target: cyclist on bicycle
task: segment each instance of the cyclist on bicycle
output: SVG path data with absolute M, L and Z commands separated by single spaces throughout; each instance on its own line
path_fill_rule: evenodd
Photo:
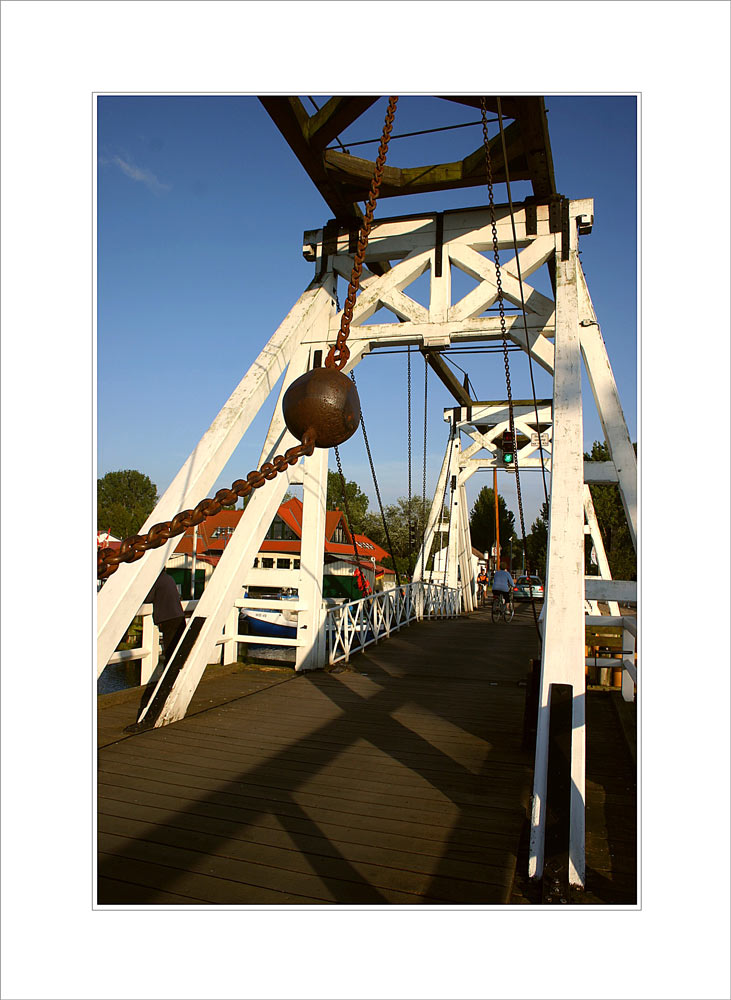
M 503 563 L 501 569 L 495 571 L 492 585 L 494 598 L 501 593 L 504 596 L 506 603 L 510 601 L 510 596 L 515 584 L 510 572 L 506 569 L 507 563 Z
M 484 566 L 482 566 L 477 578 L 477 598 L 478 604 L 483 604 L 485 595 L 489 582 L 488 577 Z

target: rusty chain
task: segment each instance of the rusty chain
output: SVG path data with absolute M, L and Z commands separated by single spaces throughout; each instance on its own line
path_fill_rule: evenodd
M 237 479 L 229 489 L 220 489 L 213 498 L 202 499 L 194 508 L 181 511 L 170 520 L 153 525 L 146 534 L 130 536 L 122 542 L 119 549 L 102 548 L 97 551 L 97 578 L 103 581 L 114 573 L 121 562 L 135 562 L 151 549 L 159 547 L 172 537 L 179 535 L 236 502 L 238 498 L 244 498 L 288 468 L 296 464 L 302 456 L 308 456 L 313 453 L 315 445 L 314 431 L 308 430 L 304 435 L 301 443 L 289 449 L 282 455 L 277 455 L 269 462 L 263 463 L 260 469 L 250 472 L 245 479 Z
M 262 465 L 260 469 L 250 472 L 245 479 L 237 479 L 229 489 L 219 490 L 214 497 L 202 500 L 193 508 L 179 512 L 170 521 L 157 523 L 144 535 L 134 535 L 125 539 L 117 550 L 106 548 L 99 549 L 97 555 L 97 576 L 100 581 L 111 576 L 122 562 L 133 562 L 141 558 L 148 550 L 159 547 L 171 538 L 198 524 L 260 487 L 306 455 L 312 455 L 315 445 L 314 431 L 308 430 L 303 436 L 301 443 Z M 343 368 L 350 356 L 346 343 L 348 336 L 365 255 L 382 178 L 398 97 L 390 97 L 364 218 L 361 229 L 339 332 L 325 362 L 325 367 Z
M 504 298 L 502 286 L 495 207 L 491 157 L 487 125 L 487 115 L 485 97 L 480 98 L 482 122 L 483 140 L 485 152 L 487 182 L 489 201 L 498 304 L 499 310 L 509 414 L 509 425 L 513 440 L 516 487 L 524 555 L 529 584 L 528 586 L 535 625 L 540 639 L 541 636 L 531 581 L 530 565 L 528 561 L 524 515 L 520 479 L 517 440 L 515 429 L 504 304 Z M 502 116 L 500 116 L 500 127 L 502 132 Z M 507 161 L 504 167 L 507 173 Z
M 364 218 L 362 224 L 340 327 L 336 341 L 331 347 L 325 362 L 325 367 L 334 367 L 341 371 L 351 356 L 346 344 L 348 338 L 365 255 L 382 178 L 398 97 L 392 96 L 389 101 L 384 124 Z

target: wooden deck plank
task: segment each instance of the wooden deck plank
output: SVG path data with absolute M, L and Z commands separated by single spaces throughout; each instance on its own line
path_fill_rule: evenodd
M 231 842 L 240 841 L 248 845 L 256 844 L 333 857 L 341 856 L 350 861 L 431 874 L 442 858 L 440 848 L 444 841 L 416 841 L 412 838 L 358 830 L 347 827 L 314 823 L 311 818 L 287 817 L 281 822 L 272 825 L 249 823 L 244 831 L 238 820 L 187 812 L 183 815 L 171 816 L 166 809 L 155 805 L 145 806 L 136 801 L 132 804 L 119 799 L 115 805 L 110 800 L 101 824 L 109 819 L 129 819 L 157 827 L 180 828 L 199 833 L 220 834 Z M 505 850 L 492 847 L 489 842 L 461 855 L 455 851 L 441 867 L 442 875 L 461 880 L 491 882 L 490 873 L 478 869 L 476 863 L 490 867 L 502 865 Z
M 241 669 L 219 678 L 220 690 L 207 675 L 185 720 L 168 727 L 133 735 L 122 732 L 137 706 L 129 701 L 99 709 L 99 905 L 447 905 L 489 905 L 526 900 L 513 884 L 525 832 L 532 780 L 532 757 L 521 745 L 526 672 L 539 647 L 529 607 L 520 609 L 512 625 L 492 625 L 487 612 L 415 625 L 355 656 L 349 669 L 296 676 L 278 673 L 250 677 Z M 617 899 L 631 894 L 632 811 L 618 815 L 629 778 L 615 774 L 616 753 L 602 748 L 596 756 L 598 771 L 587 784 L 587 860 L 595 892 Z M 607 725 L 609 701 L 599 709 Z
M 143 808 L 148 804 L 168 808 L 170 823 L 181 815 L 210 817 L 235 823 L 249 831 L 261 828 L 272 828 L 308 832 L 314 823 L 325 836 L 355 844 L 376 844 L 431 855 L 442 856 L 445 837 L 450 839 L 450 857 L 480 862 L 484 851 L 492 848 L 509 851 L 514 849 L 514 831 L 487 826 L 483 831 L 463 830 L 423 824 L 415 834 L 413 823 L 397 818 L 384 819 L 361 812 L 350 813 L 322 808 L 307 811 L 304 817 L 301 807 L 294 802 L 269 803 L 269 810 L 221 803 L 213 796 L 197 801 L 157 790 L 143 791 L 135 780 L 131 787 L 103 782 L 101 788 L 110 811 L 117 809 L 119 803 L 131 802 Z

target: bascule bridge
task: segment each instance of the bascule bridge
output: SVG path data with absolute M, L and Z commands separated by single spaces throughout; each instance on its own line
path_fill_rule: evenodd
M 98 671 L 103 671 L 187 525 L 243 495 L 248 498 L 243 514 L 164 669 L 153 673 L 148 699 L 136 722 L 138 732 L 159 729 L 184 718 L 207 665 L 236 646 L 238 613 L 253 561 L 289 485 L 300 484 L 303 496 L 302 537 L 296 608 L 295 670 L 299 674 L 320 670 L 415 621 L 444 618 L 456 634 L 476 608 L 466 483 L 479 470 L 505 469 L 505 435 L 515 446 L 511 472 L 542 471 L 548 483 L 549 519 L 545 600 L 535 613 L 540 653 L 528 875 L 544 876 L 547 814 L 558 811 L 565 819 L 568 882 L 578 887 L 585 883 L 585 678 L 587 625 L 614 625 L 622 635 L 623 696 L 630 702 L 636 694 L 635 617 L 620 613 L 620 604 L 637 602 L 635 582 L 612 580 L 589 490 L 592 483 L 617 483 L 633 543 L 637 535 L 636 459 L 578 249 L 595 224 L 592 198 L 573 199 L 557 192 L 544 101 L 539 97 L 438 97 L 473 107 L 483 118 L 484 142 L 464 160 L 410 168 L 389 167 L 386 152 L 393 121 L 386 120 L 380 164 L 331 147 L 332 142 L 382 97 L 332 97 L 313 114 L 295 97 L 262 97 L 261 102 L 328 205 L 332 217 L 304 234 L 302 252 L 313 267 L 313 279 L 268 341 L 159 501 L 138 536 L 123 545 L 119 561 L 104 565 L 98 601 Z M 329 452 L 344 439 L 308 438 L 310 418 L 293 419 L 292 408 L 302 411 L 302 377 L 310 375 L 305 394 L 331 371 L 354 376 L 362 358 L 393 347 L 417 350 L 455 399 L 444 414 L 449 436 L 412 579 L 389 591 L 332 609 L 323 600 L 323 549 Z M 552 398 L 512 399 L 508 377 L 504 398 L 480 401 L 456 377 L 443 356 L 452 346 L 493 342 L 519 348 L 529 363 L 552 376 Z M 261 449 L 259 469 L 202 506 L 233 452 L 283 375 L 278 400 Z M 486 189 L 486 204 L 479 207 L 387 217 L 383 204 L 388 198 L 478 186 Z M 610 456 L 608 462 L 585 462 L 583 455 L 583 406 L 596 406 Z M 597 554 L 598 577 L 585 577 L 585 537 L 590 534 Z M 473 279 L 473 289 L 457 300 L 451 287 L 455 269 Z M 410 286 L 426 275 L 430 285 L 428 306 L 409 294 Z M 441 537 L 447 537 L 447 556 L 439 571 L 428 562 Z M 530 279 L 545 268 L 553 295 L 541 294 Z M 514 201 L 511 183 L 531 182 L 532 195 Z M 379 308 L 396 315 L 397 323 L 368 322 Z M 338 280 L 349 282 L 349 301 L 339 308 Z M 582 368 L 588 377 L 592 399 L 582 399 Z M 507 196 L 499 203 L 493 193 L 498 184 Z M 551 777 L 559 756 L 566 765 Z M 358 404 L 366 422 L 369 402 Z

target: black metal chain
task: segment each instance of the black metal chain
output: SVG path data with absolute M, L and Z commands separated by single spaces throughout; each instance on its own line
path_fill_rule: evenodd
M 545 465 L 543 457 L 544 453 L 539 419 L 532 359 L 532 351 L 528 338 L 527 318 L 519 253 L 509 173 L 508 161 L 501 106 L 501 98 L 497 97 L 498 120 L 501 138 L 506 179 L 506 185 L 514 247 L 516 270 L 519 286 L 528 360 L 528 364 L 533 398 L 535 422 L 538 433 L 542 480 L 544 498 L 547 505 L 549 501 L 546 480 Z M 516 443 L 514 438 L 514 447 Z
M 517 440 L 515 430 L 506 327 L 496 219 L 490 147 L 488 135 L 485 97 L 480 98 L 483 126 L 483 135 L 486 163 L 487 185 L 488 189 L 493 248 L 500 320 L 509 414 L 509 425 L 513 443 L 517 496 L 523 546 L 528 574 L 530 596 L 535 626 L 539 636 L 542 641 L 536 608 L 530 583 L 531 574 L 528 560 L 525 525 L 520 479 Z

